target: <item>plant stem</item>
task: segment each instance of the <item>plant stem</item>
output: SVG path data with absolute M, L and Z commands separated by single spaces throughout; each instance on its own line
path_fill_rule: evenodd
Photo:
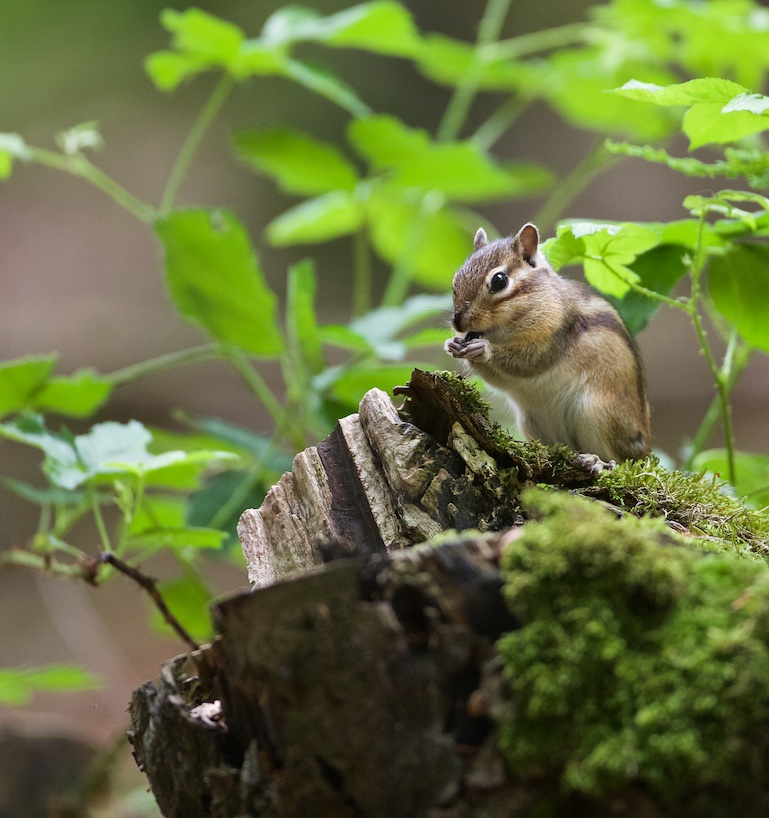
M 534 219 L 541 233 L 547 233 L 552 230 L 557 220 L 566 208 L 587 185 L 600 173 L 618 160 L 605 149 L 603 141 L 599 141 L 591 150 L 561 181 L 553 190 L 538 212 Z
M 234 84 L 234 79 L 228 74 L 223 74 L 194 123 L 178 154 L 162 196 L 159 212 L 164 216 L 174 207 L 177 195 L 192 159 L 206 131 L 228 97 Z
M 491 43 L 484 47 L 484 55 L 488 61 L 507 59 L 512 59 L 546 50 L 584 42 L 588 30 L 584 23 L 573 23 L 526 34 L 507 40 Z
M 170 353 L 145 361 L 125 367 L 105 376 L 116 387 L 184 365 L 225 357 L 219 344 L 207 344 Z
M 485 122 L 480 125 L 470 140 L 485 150 L 490 149 L 529 105 L 530 99 L 512 96 L 495 111 Z
M 47 149 L 33 147 L 29 149 L 31 159 L 43 165 L 81 177 L 105 193 L 117 204 L 145 223 L 152 223 L 156 215 L 154 209 L 134 196 L 110 177 L 94 165 L 84 156 L 80 154 L 72 155 L 61 154 Z
M 354 271 L 352 301 L 352 317 L 358 317 L 368 312 L 371 308 L 372 270 L 371 257 L 366 237 L 363 230 L 359 230 L 353 236 L 353 253 Z
M 283 422 L 285 413 L 281 404 L 264 380 L 240 349 L 228 346 L 223 348 L 224 355 L 243 379 L 254 394 L 258 398 L 270 415 L 277 427 Z
M 704 208 L 699 220 L 697 245 L 691 264 L 690 274 L 691 280 L 691 290 L 690 303 L 692 307 L 691 316 L 700 345 L 701 349 L 715 380 L 717 388 L 724 434 L 727 460 L 727 480 L 734 486 L 735 478 L 734 445 L 731 422 L 731 410 L 729 399 L 731 388 L 728 374 L 722 372 L 715 360 L 707 340 L 707 334 L 702 323 L 702 319 L 698 309 L 701 298 L 701 277 L 704 267 L 704 257 L 703 236 L 706 213 Z
M 682 465 L 682 469 L 691 469 L 694 458 L 704 450 L 714 426 L 721 414 L 721 397 L 717 394 L 713 399 L 690 444 L 684 461 Z M 732 361 L 726 372 L 722 366 L 723 377 L 727 378 L 729 393 L 749 363 L 753 350 L 748 346 L 736 345 Z
M 451 98 L 436 133 L 438 141 L 448 141 L 456 139 L 465 121 L 470 108 L 477 92 L 484 69 L 488 61 L 485 48 L 497 40 L 510 7 L 511 0 L 488 0 L 484 14 L 479 25 L 477 43 L 470 66 L 455 90 Z
M 88 494 L 92 512 L 95 520 L 101 543 L 100 544 L 102 551 L 110 551 L 111 549 L 109 537 L 101 511 L 96 491 L 91 487 L 89 487 Z
M 419 207 L 404 239 L 402 251 L 393 269 L 386 286 L 381 305 L 385 307 L 394 307 L 400 305 L 406 296 L 412 279 L 415 266 L 415 255 L 423 237 L 428 216 L 437 211 L 443 203 L 443 196 L 436 192 L 429 192 L 422 197 Z

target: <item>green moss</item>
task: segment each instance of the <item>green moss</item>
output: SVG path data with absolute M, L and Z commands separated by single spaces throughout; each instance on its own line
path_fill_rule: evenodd
M 744 555 L 769 559 L 769 518 L 766 514 L 748 509 L 739 499 L 727 495 L 716 481 L 701 474 L 687 474 L 662 468 L 655 457 L 639 461 L 629 461 L 601 474 L 593 486 L 582 491 L 586 495 L 605 499 L 637 515 L 647 514 L 664 517 L 668 521 L 679 525 L 694 534 L 710 538 L 710 549 L 738 551 Z
M 602 796 L 638 783 L 676 815 L 762 814 L 769 809 L 769 785 L 760 772 L 769 765 L 769 574 L 766 564 L 727 553 L 705 553 L 671 532 L 662 520 L 613 515 L 599 504 L 558 492 L 529 491 L 522 498 L 527 511 L 543 520 L 528 524 L 522 536 L 505 553 L 503 563 L 508 604 L 523 627 L 504 636 L 499 643 L 511 689 L 513 707 L 500 720 L 502 749 L 514 772 L 522 776 L 549 773 L 558 775 L 564 790 Z

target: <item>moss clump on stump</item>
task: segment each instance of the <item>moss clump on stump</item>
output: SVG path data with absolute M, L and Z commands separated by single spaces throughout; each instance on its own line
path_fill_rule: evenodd
M 501 716 L 501 747 L 516 776 L 556 774 L 563 790 L 602 797 L 639 784 L 665 809 L 679 815 L 769 814 L 769 683 L 769 569 L 764 563 L 730 554 L 702 552 L 677 537 L 658 519 L 618 518 L 596 503 L 557 492 L 528 492 L 523 499 L 530 512 L 544 519 L 530 524 L 503 556 L 508 606 L 523 626 L 498 642 L 512 692 L 512 708 Z

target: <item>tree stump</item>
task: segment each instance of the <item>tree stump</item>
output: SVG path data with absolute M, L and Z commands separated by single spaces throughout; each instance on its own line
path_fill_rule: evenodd
M 496 751 L 487 700 L 477 692 L 485 676 L 492 691 L 501 684 L 492 642 L 514 624 L 501 599 L 498 557 L 504 529 L 522 522 L 514 487 L 528 481 L 588 483 L 590 477 L 568 450 L 554 452 L 534 443 L 511 448 L 462 379 L 415 370 L 400 413 L 379 389 L 366 394 L 358 414 L 342 419 L 328 439 L 296 456 L 292 469 L 270 491 L 260 509 L 245 511 L 238 528 L 254 591 L 216 604 L 213 612 L 217 636 L 211 645 L 165 663 L 158 686 L 150 681 L 133 694 L 131 739 L 138 763 L 146 773 L 164 816 L 202 816 L 394 816 L 514 815 L 533 799 L 531 793 L 508 781 Z M 448 529 L 475 530 L 438 546 L 418 544 Z

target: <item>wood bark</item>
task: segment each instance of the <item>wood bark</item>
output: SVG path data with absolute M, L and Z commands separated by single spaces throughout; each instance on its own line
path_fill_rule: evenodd
M 165 817 L 230 816 L 300 817 L 523 816 L 549 788 L 549 781 L 525 787 L 510 780 L 496 751 L 491 709 L 504 706 L 504 686 L 492 645 L 498 634 L 515 626 L 502 601 L 497 561 L 502 541 L 516 532 L 497 533 L 522 521 L 513 487 L 525 481 L 585 483 L 590 475 L 570 456 L 547 458 L 545 447 L 518 450 L 505 447 L 483 411 L 471 409 L 457 379 L 415 371 L 400 414 L 386 395 L 376 389 L 364 396 L 359 413 L 341 420 L 330 438 L 296 456 L 292 469 L 272 489 L 259 510 L 246 510 L 238 527 L 254 591 L 220 602 L 213 610 L 217 636 L 212 645 L 164 664 L 159 684 L 147 683 L 133 695 L 131 742 Z M 417 544 L 447 529 L 475 529 L 472 534 L 456 534 L 440 546 Z

